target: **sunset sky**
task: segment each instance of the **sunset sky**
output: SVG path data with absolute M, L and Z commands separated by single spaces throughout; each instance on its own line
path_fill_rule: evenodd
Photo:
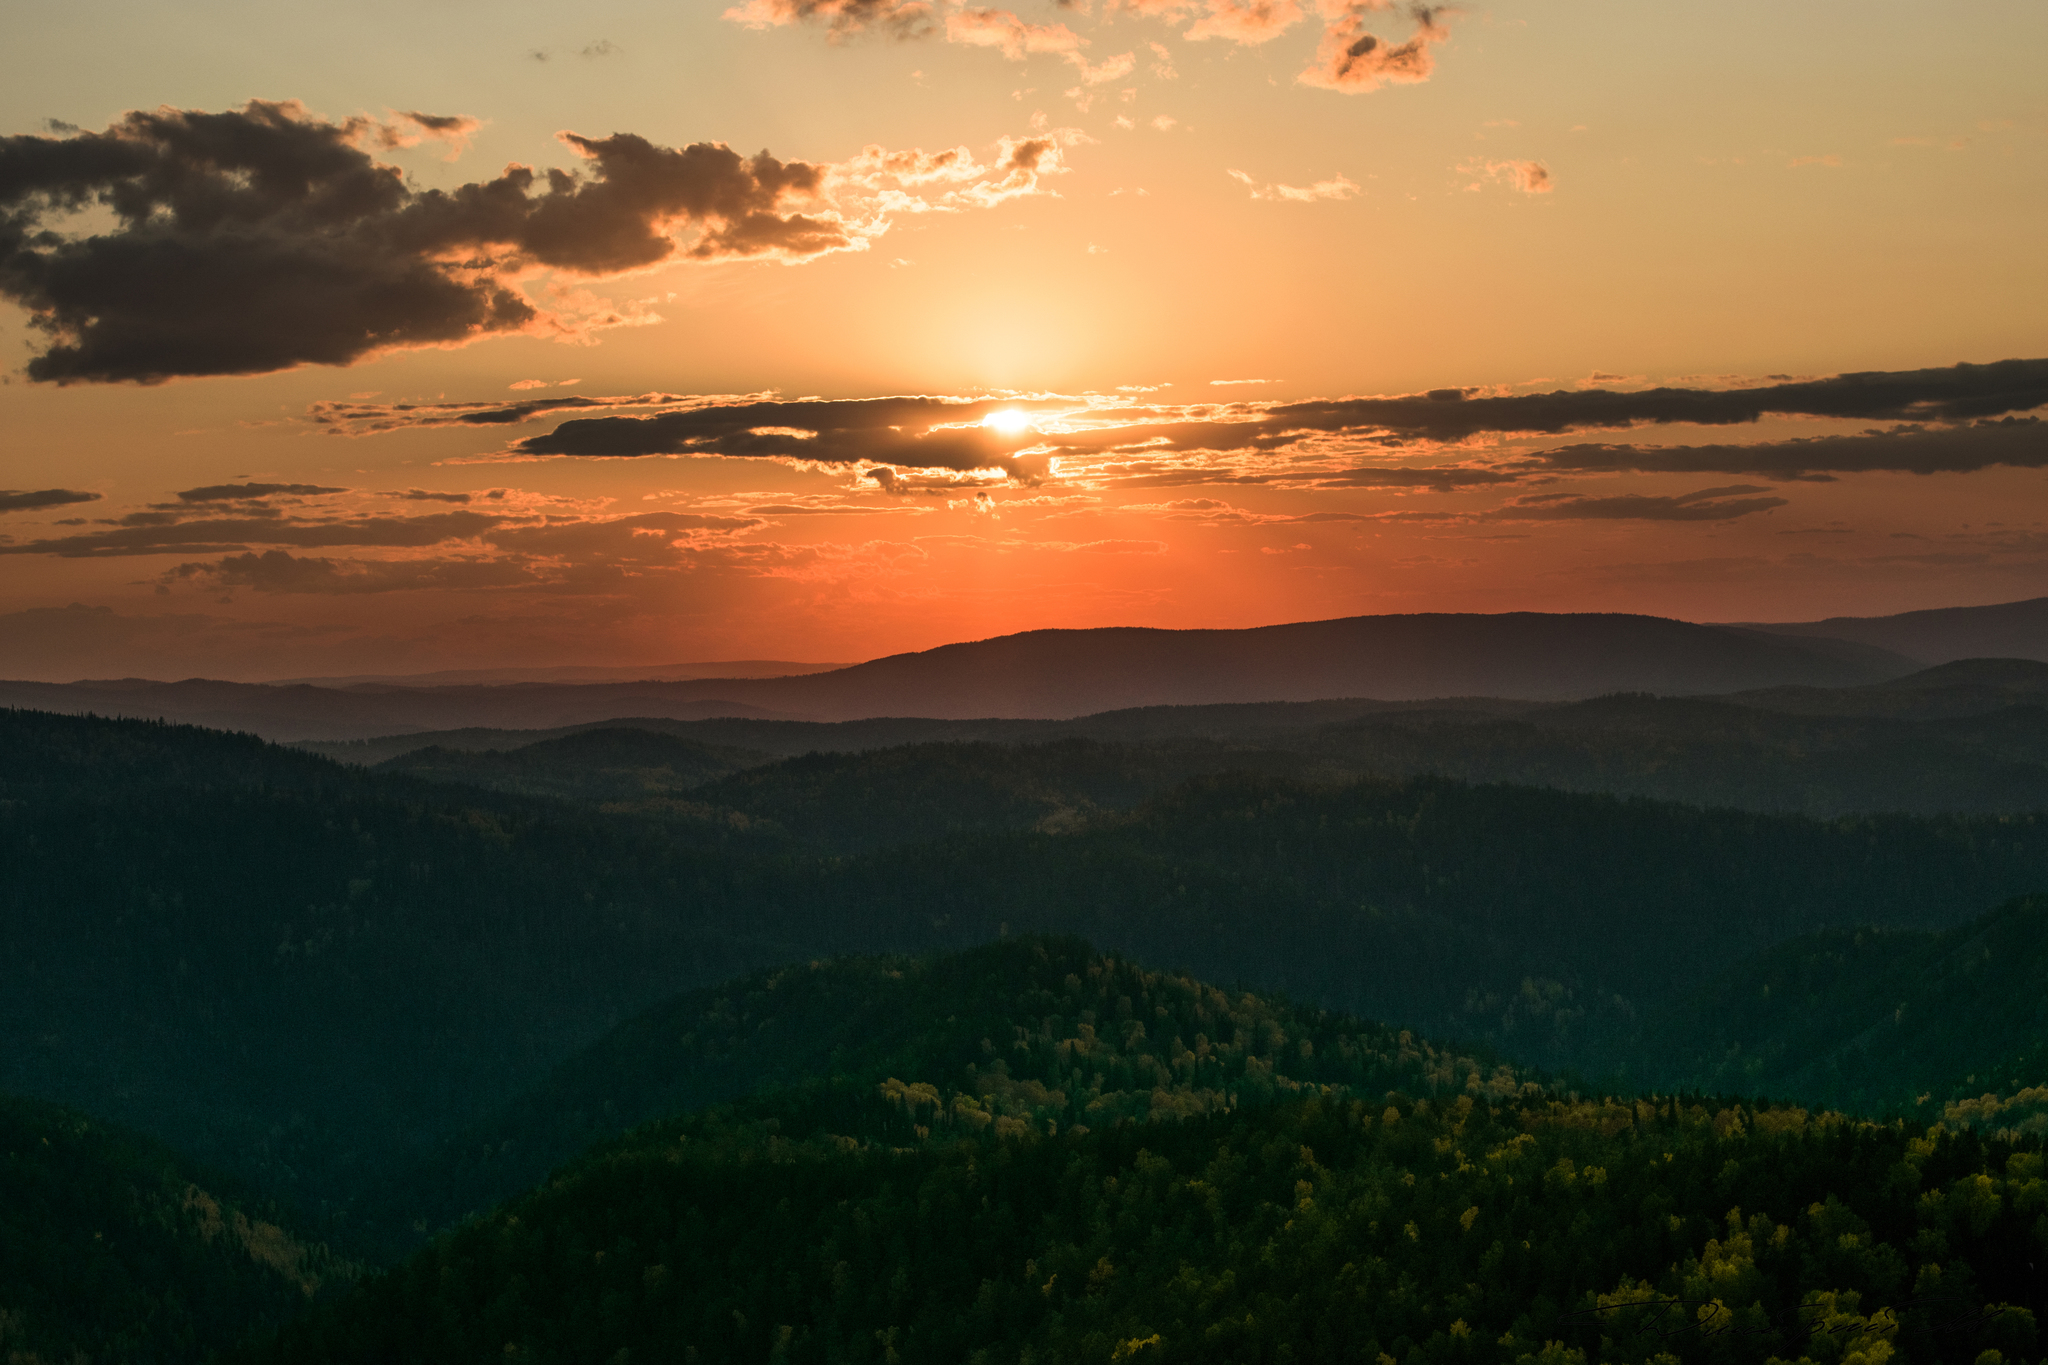
M 1240 626 L 1390 611 L 1621 610 L 1712 620 L 1793 620 L 2048 595 L 2048 80 L 2048 5 L 2012 0 L 1945 8 L 1877 0 L 1690 5 L 1512 0 L 1432 9 L 1338 0 L 1025 0 L 1016 11 L 933 0 L 601 0 L 597 3 L 16 0 L 0 72 L 0 677 L 266 677 L 728 659 L 850 660 L 1044 626 Z

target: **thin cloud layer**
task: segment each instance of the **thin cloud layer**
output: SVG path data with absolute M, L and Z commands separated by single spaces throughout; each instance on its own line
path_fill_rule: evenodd
M 345 365 L 388 350 L 458 345 L 496 334 L 575 335 L 636 320 L 600 304 L 578 316 L 537 306 L 522 286 L 544 272 L 602 279 L 683 260 L 770 259 L 793 263 L 866 246 L 898 212 L 979 207 L 1036 191 L 1038 176 L 1058 170 L 1060 136 L 1009 143 L 979 185 L 960 183 L 945 203 L 918 200 L 873 171 L 741 155 L 719 143 L 664 148 L 628 132 L 599 139 L 562 134 L 583 165 L 544 173 L 516 164 L 495 179 L 424 191 L 367 151 L 420 135 L 467 137 L 472 121 L 408 113 L 402 126 L 318 118 L 297 104 L 254 101 L 238 111 L 134 111 L 101 133 L 0 138 L 0 294 L 23 307 L 46 343 L 27 368 L 32 379 L 60 382 L 160 381 L 172 377 L 263 373 L 305 364 Z M 112 214 L 110 230 L 69 233 L 87 209 Z
M 1995 466 L 2022 468 L 2048 468 L 2048 424 L 2037 418 L 2008 418 L 1953 427 L 1903 427 L 1890 430 L 1750 444 L 1711 444 L 1680 446 L 1576 445 L 1540 452 L 1529 463 L 1551 472 L 1737 473 L 1787 480 L 1826 480 L 1841 474 L 1888 472 L 1923 474 L 1973 472 Z
M 1218 38 L 1246 46 L 1261 45 L 1277 37 L 1302 17 L 1302 11 L 1293 0 L 1208 0 L 1208 12 L 1181 34 L 1185 40 L 1194 41 Z
M 1509 522 L 1561 520 L 1632 520 L 1681 522 L 1726 521 L 1788 505 L 1788 499 L 1775 496 L 1743 496 L 1768 492 L 1764 489 L 1744 484 L 1721 488 L 1711 488 L 1677 496 L 1625 495 L 1534 494 L 1516 498 L 1509 505 L 1480 515 L 1476 520 L 1487 522 Z
M 1476 177 L 1465 187 L 1476 192 L 1488 182 L 1502 183 L 1524 194 L 1543 194 L 1552 192 L 1556 187 L 1551 173 L 1544 163 L 1532 160 L 1509 160 L 1501 161 L 1474 159 L 1460 165 L 1460 173 Z
M 1092 65 L 1081 52 L 1092 40 L 1066 23 L 1034 24 L 1011 10 L 971 6 L 959 0 L 747 0 L 723 12 L 723 19 L 754 29 L 804 25 L 824 27 L 835 44 L 868 32 L 903 39 L 943 38 L 947 43 L 994 49 L 1015 62 L 1035 54 L 1055 55 L 1079 69 L 1085 86 L 1123 78 L 1137 69 L 1137 53 L 1132 50 Z M 1393 0 L 1318 0 L 1324 29 L 1314 56 L 1297 78 L 1304 85 L 1356 94 L 1387 85 L 1427 81 L 1434 68 L 1432 47 L 1448 39 L 1447 6 L 1409 5 L 1415 31 L 1405 42 L 1388 43 L 1366 29 L 1364 15 L 1394 9 Z M 1179 27 L 1183 41 L 1219 41 L 1247 47 L 1265 46 L 1306 18 L 1301 0 L 1109 0 L 1101 13 L 1105 26 L 1121 12 Z M 1176 79 L 1168 49 L 1151 41 L 1156 80 Z M 1090 5 L 1061 2 L 1070 15 L 1089 16 Z
M 1768 415 L 1918 422 L 1954 422 L 2021 412 L 2048 405 L 2048 359 L 2016 360 L 1897 372 L 1866 372 L 1732 389 L 1662 387 L 1632 392 L 1598 389 L 1565 390 L 1533 395 L 1477 396 L 1472 389 L 1443 389 L 1406 397 L 1346 399 L 1278 405 L 1266 411 L 1267 421 L 1325 430 L 1378 428 L 1411 438 L 1452 441 L 1484 433 L 1562 434 L 1573 430 L 1678 423 L 1714 426 L 1753 423 Z
M 1341 174 L 1303 187 L 1276 183 L 1260 184 L 1241 170 L 1229 169 L 1227 174 L 1247 187 L 1251 199 L 1284 202 L 1312 202 L 1350 199 L 1360 194 L 1360 187 Z M 1231 381 L 1211 381 L 1218 384 Z
M 723 12 L 722 18 L 755 29 L 801 23 L 821 24 L 830 30 L 835 40 L 873 30 L 902 38 L 919 37 L 931 32 L 935 24 L 933 5 L 916 0 L 747 0 Z
M 101 500 L 101 493 L 54 488 L 34 491 L 16 490 L 0 490 L 0 512 L 29 511 Z
M 716 455 L 951 471 L 998 470 L 1014 478 L 1074 475 L 1090 461 L 1114 460 L 1119 478 L 1160 484 L 1283 478 L 1299 487 L 1454 488 L 1592 472 L 1726 473 L 1809 480 L 1843 472 L 1963 470 L 2048 464 L 2048 424 L 2018 415 L 2048 405 L 2048 360 L 2016 360 L 1899 372 L 1866 372 L 1725 388 L 1573 389 L 1514 396 L 1453 387 L 1413 395 L 1262 403 L 1163 405 L 1097 397 L 1014 400 L 921 396 L 858 400 L 690 399 L 667 393 L 615 398 L 564 397 L 495 404 L 319 404 L 309 418 L 331 430 L 364 435 L 416 427 L 512 425 L 565 411 L 656 407 L 653 414 L 579 417 L 508 447 L 508 458 Z M 1512 441 L 1669 425 L 1730 426 L 1756 423 L 1768 417 L 1891 422 L 1890 429 L 1761 442 L 1663 446 L 1620 441 L 1520 450 L 1466 450 L 1460 443 Z M 1215 460 L 1245 455 L 1292 462 L 1265 472 L 1217 468 Z M 1404 459 L 1433 452 L 1450 462 L 1421 467 L 1358 463 L 1361 456 Z M 985 425 L 983 419 L 1004 408 L 1031 415 L 1015 429 Z M 867 476 L 898 487 L 894 474 Z

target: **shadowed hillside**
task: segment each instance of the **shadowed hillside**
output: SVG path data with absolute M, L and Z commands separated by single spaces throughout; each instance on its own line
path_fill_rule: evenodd
M 0 1096 L 0 1357 L 13 1365 L 73 1365 L 78 1362 L 204 1361 L 256 1331 L 288 1321 L 318 1297 L 333 1297 L 352 1282 L 356 1268 L 278 1225 L 274 1214 L 223 1197 L 190 1163 L 151 1141 L 52 1106 Z
M 2012 1094 L 2048 1083 L 2048 991 L 2048 897 L 2018 900 L 1943 933 L 1844 928 L 1792 939 L 1736 964 L 1682 1002 L 1652 1017 L 1634 1053 L 1637 1071 L 1650 1083 L 1692 1086 L 1728 1093 L 1771 1094 L 1868 1113 L 1903 1112 L 1932 1120 L 1951 1102 Z
M 391 1223 L 437 1228 L 514 1196 L 593 1144 L 611 1141 L 642 1123 L 766 1092 L 830 1082 L 872 1086 L 891 1080 L 940 1087 L 963 1125 L 1009 1119 L 1057 1129 L 1199 1114 L 1320 1084 L 1460 1095 L 1470 1082 L 1494 1097 L 1518 1094 L 1528 1078 L 1486 1056 L 1444 1050 L 1387 1027 L 1160 972 L 1098 954 L 1080 940 L 1026 938 L 934 958 L 842 958 L 778 968 L 664 1003 L 632 1019 L 555 1069 L 545 1082 L 484 1123 L 451 1140 L 443 1154 L 390 1186 Z

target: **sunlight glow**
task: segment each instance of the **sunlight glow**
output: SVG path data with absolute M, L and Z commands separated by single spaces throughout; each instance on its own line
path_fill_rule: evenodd
M 983 418 L 983 425 L 1005 436 L 1016 436 L 1021 434 L 1032 426 L 1031 415 L 1015 409 L 1003 409 L 989 414 Z

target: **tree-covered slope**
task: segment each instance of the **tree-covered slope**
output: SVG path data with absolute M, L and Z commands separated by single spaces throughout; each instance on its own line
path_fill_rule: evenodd
M 1441 1049 L 1392 1028 L 1211 985 L 1099 954 L 1080 940 L 1033 937 L 941 956 L 840 958 L 777 968 L 663 1003 L 630 1020 L 561 1065 L 541 1084 L 395 1186 L 385 1204 L 394 1227 L 423 1223 L 433 1228 L 521 1192 L 577 1153 L 643 1122 L 762 1092 L 832 1080 L 869 1086 L 893 1079 L 957 1089 L 972 1112 L 1022 1118 L 1051 1128 L 1228 1107 L 1241 1095 L 1325 1084 L 1459 1093 L 1476 1076 L 1482 1095 L 1512 1095 L 1529 1080 L 1491 1058 Z
M 2016 812 L 2048 808 L 2048 711 L 2037 705 L 2008 706 L 1988 714 L 1916 719 L 1790 714 L 1718 700 L 1621 695 L 1503 715 L 1480 710 L 1419 710 L 1366 716 L 1279 741 L 1285 747 L 1317 752 L 1326 763 L 1382 775 L 1434 774 L 1485 783 L 1514 783 L 1827 818 L 1856 813 L 1901 812 L 1918 814 Z
M 1324 784 L 1250 775 L 1198 778 L 1122 812 L 1075 813 L 1028 830 L 966 833 L 849 856 L 808 856 L 745 812 L 657 818 L 354 770 L 228 736 L 127 722 L 40 719 L 0 716 L 0 738 L 19 749 L 52 732 L 92 738 L 0 805 L 0 1086 L 128 1122 L 317 1212 L 333 1213 L 513 1098 L 613 1025 L 674 994 L 770 963 L 838 953 L 930 952 L 1032 932 L 1077 933 L 1138 960 L 1497 1048 L 1519 1061 L 1562 1068 L 1607 1055 L 1649 1002 L 1694 988 L 1747 953 L 1830 924 L 1946 929 L 2007 898 L 2048 888 L 2048 821 L 2035 817 L 1809 820 L 1432 779 Z M 93 755 L 114 743 L 153 746 L 147 782 Z M 1115 752 L 1095 749 L 1102 782 L 1123 781 Z M 834 776 L 829 806 L 867 799 Z M 311 775 L 294 786 L 267 778 L 272 763 Z
M 376 770 L 440 782 L 456 782 L 505 792 L 598 803 L 636 801 L 674 794 L 771 760 L 773 756 L 755 751 L 699 743 L 672 735 L 625 727 L 601 727 L 512 748 L 475 751 L 429 746 L 381 763 Z
M 642 1005 L 787 953 L 732 941 L 748 931 L 728 907 L 749 877 L 717 852 L 732 832 L 703 825 L 694 836 L 479 792 L 353 772 L 324 760 L 213 731 L 12 714 L 0 718 L 10 757 L 0 809 L 0 1089 L 56 1100 L 130 1124 L 313 1211 L 526 1087 L 551 1064 Z
M 277 1327 L 320 1296 L 331 1297 L 353 1281 L 355 1268 L 281 1227 L 271 1214 L 208 1190 L 188 1163 L 153 1142 L 52 1106 L 0 1096 L 0 1357 L 13 1365 L 160 1365 L 202 1361 L 260 1329 Z
M 2003 1362 L 2035 1359 L 2046 1296 L 2036 1266 L 2048 1250 L 2048 1187 L 2038 1140 L 2021 1145 L 1810 1114 L 1660 1098 L 1627 1102 L 1360 1094 L 1339 1086 L 1216 1112 L 1078 1128 L 962 1121 L 949 1098 L 888 1085 L 795 1093 L 648 1127 L 577 1162 L 536 1192 L 449 1236 L 251 1358 L 277 1362 L 734 1361 L 1022 1364 L 1026 1362 L 1630 1362 Z
M 1075 738 L 1040 744 L 938 743 L 909 745 L 859 753 L 811 753 L 734 774 L 690 792 L 690 800 L 720 810 L 735 811 L 789 833 L 800 846 L 830 855 L 939 841 L 954 835 L 1073 826 L 1088 815 L 1126 809 L 1195 777 L 1235 771 L 1291 777 L 1313 775 L 1324 765 L 1309 755 L 1193 739 L 1142 744 L 1113 744 Z
M 1651 1019 L 1635 1052 L 1638 1072 L 1654 1083 L 1693 1085 L 1731 1092 L 1788 1096 L 1869 1113 L 1939 1114 L 1952 1102 L 2013 1094 L 2048 1082 L 2048 897 L 2027 897 L 1943 933 L 1842 929 L 1790 940 L 1736 965 L 1681 1002 Z
M 1604 1055 L 1651 1002 L 1692 988 L 1749 953 L 1830 924 L 1948 927 L 2012 896 L 2048 887 L 2048 819 L 1871 817 L 1829 822 L 1431 779 L 1315 785 L 1229 776 L 1193 781 L 1124 815 L 1100 818 L 1075 832 L 958 839 L 847 861 L 826 881 L 835 914 L 814 920 L 835 946 L 934 942 L 960 946 L 1008 931 L 1077 933 L 1146 961 L 1180 963 L 1209 978 L 1239 980 L 1445 1036 L 1483 1036 L 1526 1062 L 1563 1067 Z

